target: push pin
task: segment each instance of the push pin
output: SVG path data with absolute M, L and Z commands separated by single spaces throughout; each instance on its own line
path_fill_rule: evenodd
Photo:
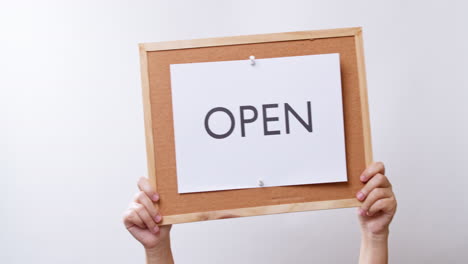
M 258 180 L 258 185 L 261 187 L 265 186 L 264 185 L 264 184 L 263 180 L 259 179 L 261 180 Z
M 253 67 L 255 64 L 255 56 L 251 56 L 249 57 L 250 61 L 250 63 Z

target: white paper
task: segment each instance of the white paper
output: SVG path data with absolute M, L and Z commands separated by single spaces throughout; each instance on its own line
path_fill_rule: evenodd
M 199 63 L 177 64 L 170 65 L 174 122 L 178 189 L 179 193 L 210 191 L 247 188 L 259 188 L 259 181 L 264 182 L 264 187 L 335 182 L 347 181 L 340 70 L 339 53 L 254 60 L 256 65 L 251 65 L 249 60 Z M 223 107 L 231 111 L 235 121 L 233 133 L 222 139 L 213 138 L 208 133 L 204 125 L 207 112 L 216 107 Z M 232 126 L 228 115 L 222 112 L 215 112 L 208 119 L 209 129 L 216 134 L 224 134 Z M 308 125 L 307 101 L 311 103 L 312 132 L 310 132 L 289 112 L 290 133 L 286 135 L 284 104 L 288 103 Z M 245 137 L 241 136 L 240 105 L 251 105 L 257 109 L 258 116 L 256 121 L 245 124 Z M 262 108 L 263 104 L 278 104 L 278 108 L 267 108 L 267 117 L 278 117 L 279 121 L 267 122 L 268 130 L 280 130 L 280 135 L 264 135 Z M 246 109 L 244 119 L 253 118 L 253 112 Z

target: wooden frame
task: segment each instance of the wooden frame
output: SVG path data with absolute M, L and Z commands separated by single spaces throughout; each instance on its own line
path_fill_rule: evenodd
M 312 40 L 332 38 L 352 37 L 354 40 L 359 90 L 361 127 L 355 129 L 362 130 L 362 140 L 364 160 L 366 166 L 372 162 L 372 154 L 369 115 L 367 97 L 366 77 L 364 59 L 362 32 L 362 28 L 345 28 L 341 29 L 320 30 L 244 36 L 189 40 L 139 44 L 141 67 L 141 75 L 143 91 L 144 115 L 146 138 L 146 145 L 148 165 L 148 175 L 152 186 L 159 192 L 157 180 L 155 148 L 153 118 L 154 113 L 152 107 L 148 54 L 152 52 L 170 51 L 202 48 L 251 44 L 305 40 Z M 347 198 L 330 200 L 286 203 L 258 206 L 249 206 L 241 208 L 201 211 L 177 214 L 166 214 L 162 211 L 164 216 L 162 224 L 169 224 L 208 220 L 247 216 L 327 209 L 359 206 L 360 202 L 352 196 Z M 160 198 L 164 202 L 164 195 Z

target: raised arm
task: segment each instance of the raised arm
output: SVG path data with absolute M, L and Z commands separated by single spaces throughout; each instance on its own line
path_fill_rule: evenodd
M 124 225 L 131 234 L 137 240 L 144 246 L 148 264 L 173 264 L 174 262 L 171 249 L 170 240 L 170 233 L 171 225 L 158 226 L 158 223 L 161 222 L 162 218 L 158 208 L 157 203 L 159 200 L 159 196 L 151 187 L 147 179 L 143 177 L 138 181 L 139 192 L 136 193 L 134 200 L 130 203 L 129 208 L 125 211 L 123 219 Z
M 362 204 L 358 211 L 361 228 L 361 244 L 359 264 L 384 264 L 388 263 L 388 248 L 389 226 L 396 211 L 397 205 L 396 199 L 392 189 L 392 186 L 385 174 L 384 164 L 381 162 L 377 162 L 370 165 L 362 174 L 360 179 L 365 185 L 356 195 Z

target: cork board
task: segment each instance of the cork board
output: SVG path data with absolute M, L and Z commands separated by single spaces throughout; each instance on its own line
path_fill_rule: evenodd
M 149 179 L 151 183 L 160 196 L 159 206 L 163 219 L 162 224 L 170 224 L 237 217 L 324 209 L 354 207 L 360 204 L 354 195 L 362 186 L 358 176 L 372 160 L 370 130 L 361 28 L 345 28 L 341 29 L 310 31 L 179 41 L 140 44 L 140 52 Z M 247 59 L 254 53 L 257 59 L 320 54 L 339 53 L 341 70 L 347 170 L 348 182 L 232 190 L 208 192 L 179 194 L 177 188 L 177 179 L 170 74 L 169 64 L 239 60 Z

